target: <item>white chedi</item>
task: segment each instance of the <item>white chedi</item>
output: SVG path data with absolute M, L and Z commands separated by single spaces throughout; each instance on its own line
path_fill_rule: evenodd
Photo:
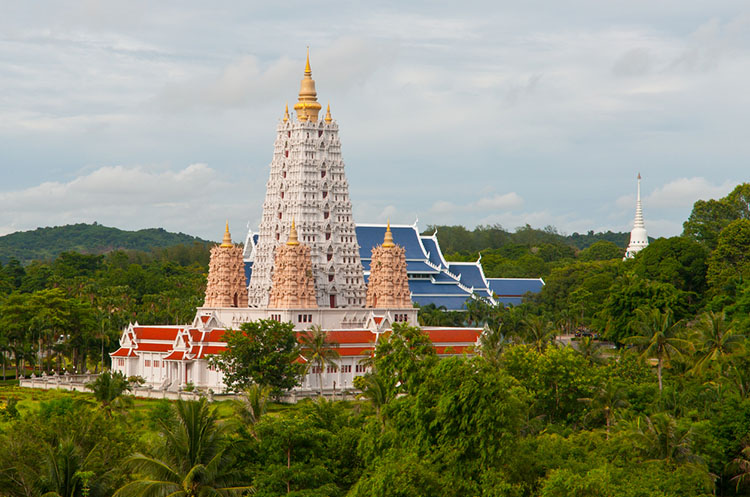
M 641 201 L 641 176 L 639 172 L 638 177 L 637 191 L 636 210 L 634 222 L 634 226 L 631 232 L 630 242 L 626 250 L 624 259 L 634 258 L 637 253 L 645 248 L 649 244 L 648 237 L 644 222 Z

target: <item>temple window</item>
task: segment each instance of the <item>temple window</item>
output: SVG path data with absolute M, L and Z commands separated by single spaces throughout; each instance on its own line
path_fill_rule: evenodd
M 146 367 L 150 367 L 151 365 L 151 361 L 149 360 L 145 360 L 144 362 L 144 366 Z
M 321 172 L 321 178 L 324 178 L 326 176 L 326 172 L 327 171 L 323 170 Z
M 282 214 L 280 211 L 278 214 L 278 218 L 281 219 L 282 219 Z

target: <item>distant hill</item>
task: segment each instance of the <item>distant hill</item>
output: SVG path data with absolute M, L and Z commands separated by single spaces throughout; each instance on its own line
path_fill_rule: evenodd
M 126 231 L 97 224 L 82 224 L 40 228 L 31 231 L 17 232 L 0 237 L 0 262 L 4 264 L 14 258 L 25 264 L 35 260 L 47 261 L 52 260 L 62 252 L 71 251 L 90 254 L 101 254 L 120 249 L 145 251 L 178 245 L 206 244 L 211 242 L 186 234 L 169 232 L 161 228 L 146 229 L 135 231 Z
M 506 230 L 501 225 L 483 226 L 477 226 L 474 230 L 469 230 L 462 226 L 436 226 L 430 225 L 422 234 L 433 234 L 437 229 L 437 236 L 443 253 L 472 253 L 487 249 L 495 249 L 511 245 L 534 246 L 542 244 L 560 244 L 567 245 L 579 250 L 584 249 L 596 242 L 602 240 L 611 242 L 624 250 L 629 244 L 630 232 L 596 232 L 590 231 L 585 234 L 574 233 L 570 235 L 561 234 L 553 227 L 549 226 L 543 229 L 535 229 L 528 225 L 518 228 L 513 232 Z

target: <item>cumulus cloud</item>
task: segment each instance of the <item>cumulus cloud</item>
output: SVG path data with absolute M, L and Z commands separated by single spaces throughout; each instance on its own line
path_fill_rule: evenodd
M 217 172 L 205 164 L 193 164 L 177 170 L 153 171 L 141 166 L 105 166 L 66 182 L 47 182 L 21 190 L 0 192 L 0 234 L 37 227 L 94 221 L 123 228 L 137 229 L 150 226 L 161 227 L 191 233 L 212 233 L 211 227 L 204 223 L 213 223 L 224 214 L 233 214 L 237 207 L 231 199 L 238 193 L 236 185 L 217 179 Z
M 489 196 L 483 197 L 473 202 L 461 205 L 450 201 L 441 200 L 434 202 L 429 212 L 436 214 L 462 212 L 476 212 L 492 210 L 509 210 L 520 207 L 523 203 L 522 197 L 514 192 L 503 194 L 496 194 Z

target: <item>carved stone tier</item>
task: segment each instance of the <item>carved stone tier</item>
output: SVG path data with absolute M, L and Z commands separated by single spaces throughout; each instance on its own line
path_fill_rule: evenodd
M 204 307 L 248 307 L 248 296 L 244 269 L 243 248 L 237 245 L 226 246 L 222 243 L 222 246 L 214 246 L 211 251 Z
M 386 247 L 385 244 L 375 247 L 372 251 L 372 255 L 366 301 L 367 307 L 376 308 L 395 308 L 412 307 L 408 282 L 405 249 L 399 246 Z
M 272 279 L 272 287 L 269 302 L 269 309 L 297 309 L 318 308 L 311 264 L 310 248 L 304 244 L 292 245 L 281 245 L 276 247 L 275 261 Z

